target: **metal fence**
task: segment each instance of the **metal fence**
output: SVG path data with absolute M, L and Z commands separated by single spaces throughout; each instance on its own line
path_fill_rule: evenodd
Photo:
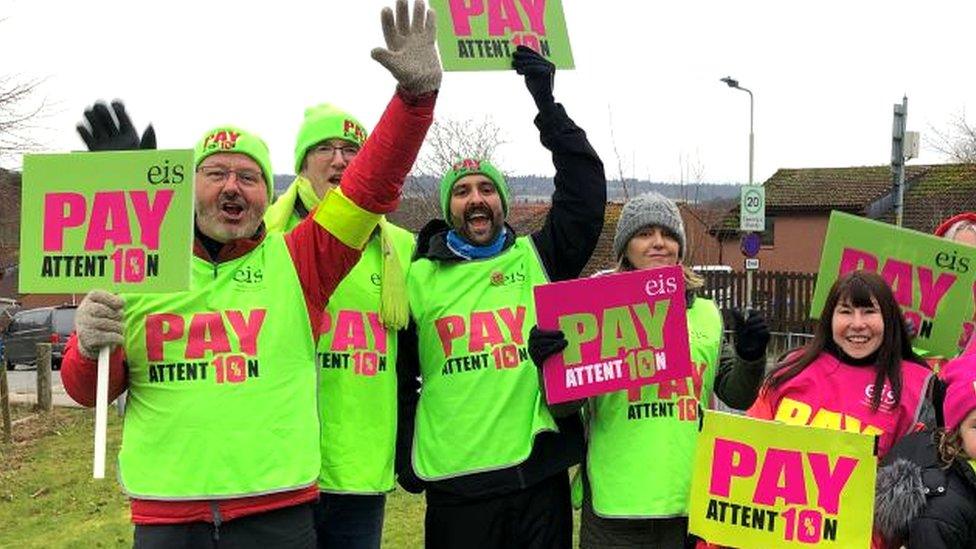
M 770 343 L 767 348 L 767 368 L 771 367 L 782 358 L 784 354 L 790 351 L 801 347 L 812 340 L 813 334 L 788 332 L 770 331 Z M 734 330 L 728 329 L 724 331 L 724 336 L 730 344 L 734 344 Z
M 799 334 L 811 334 L 815 321 L 808 318 L 816 279 L 815 273 L 757 271 L 753 275 L 753 286 L 752 307 L 763 312 L 771 330 L 777 332 Z M 704 274 L 705 284 L 702 293 L 715 301 L 716 305 L 723 311 L 727 326 L 731 326 L 728 311 L 732 309 L 744 310 L 747 302 L 746 295 L 746 272 L 709 272 Z

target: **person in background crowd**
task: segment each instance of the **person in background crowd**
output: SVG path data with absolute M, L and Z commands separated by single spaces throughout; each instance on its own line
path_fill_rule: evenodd
M 321 496 L 315 513 L 319 547 L 323 549 L 379 549 L 381 541 L 386 493 L 394 489 L 394 463 L 397 423 L 397 330 L 405 328 L 409 317 L 404 274 L 414 248 L 414 235 L 382 219 L 368 240 L 361 259 L 334 292 L 325 311 L 316 355 L 318 359 L 322 465 L 319 481 Z M 308 107 L 294 147 L 296 179 L 268 210 L 264 220 L 270 232 L 290 231 L 316 208 L 326 194 L 339 186 L 343 173 L 357 156 L 368 133 L 352 115 L 329 104 Z
M 939 236 L 965 245 L 976 246 L 976 212 L 964 212 L 945 219 L 934 231 L 935 236 Z M 915 353 L 926 362 L 933 371 L 940 375 L 946 363 L 954 357 L 944 357 L 919 348 L 914 348 Z M 945 384 L 940 383 L 935 386 L 933 397 L 938 425 L 943 426 L 942 408 L 938 405 L 944 397 L 942 393 Z M 965 348 L 966 344 L 976 329 L 976 318 L 962 334 L 959 346 Z M 906 323 L 909 333 L 912 337 L 916 336 L 919 328 L 911 319 L 907 319 Z
M 703 285 L 702 278 L 681 262 L 689 253 L 682 218 L 674 202 L 655 192 L 630 199 L 622 209 L 612 246 L 618 261 L 617 273 L 677 265 L 684 270 L 692 376 L 676 382 L 647 385 L 637 392 L 620 391 L 590 398 L 586 411 L 588 440 L 584 476 L 580 541 L 583 548 L 622 547 L 682 548 L 686 544 L 688 499 L 701 408 L 709 407 L 714 393 L 731 407 L 744 410 L 754 402 L 765 371 L 766 349 L 770 335 L 762 314 L 752 310 L 746 319 L 737 311 L 731 311 L 735 322 L 735 346 L 722 342 L 722 314 L 711 300 L 696 295 Z M 529 341 L 531 355 L 540 369 L 547 358 L 564 349 L 567 343 L 562 331 L 533 328 Z M 635 404 L 675 411 L 676 407 L 666 405 L 690 397 L 695 402 L 692 414 L 671 413 L 652 417 L 635 417 L 631 411 Z M 549 406 L 557 417 L 576 414 L 586 401 Z
M 976 212 L 963 212 L 947 219 L 940 224 L 933 233 L 938 236 L 964 244 L 972 246 L 976 246 Z

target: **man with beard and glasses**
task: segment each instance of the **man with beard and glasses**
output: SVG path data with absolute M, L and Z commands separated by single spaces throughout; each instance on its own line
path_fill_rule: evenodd
M 262 219 L 271 196 L 273 176 L 267 147 L 259 137 L 235 127 L 221 127 L 206 133 L 195 148 L 196 235 L 189 290 L 165 294 L 114 294 L 102 291 L 90 292 L 76 311 L 76 334 L 68 343 L 62 371 L 62 382 L 73 399 L 89 407 L 94 403 L 98 349 L 116 345 L 110 364 L 109 399 L 129 388 L 118 475 L 131 503 L 135 547 L 316 547 L 312 504 L 319 496 L 317 482 L 321 465 L 314 351 L 326 303 L 344 275 L 354 266 L 382 215 L 396 208 L 401 187 L 430 125 L 442 75 L 435 47 L 433 14 L 417 1 L 411 26 L 406 0 L 398 0 L 396 17 L 388 7 L 381 16 L 388 49 L 376 48 L 372 56 L 396 77 L 399 87 L 373 133 L 334 191 L 290 233 L 266 233 Z M 140 141 L 119 103 L 114 118 L 104 104 L 85 113 L 90 124 L 81 133 L 92 150 L 137 148 Z
M 529 547 L 550 548 L 571 547 L 572 519 L 567 468 L 580 462 L 584 448 L 580 418 L 553 419 L 540 392 L 539 376 L 526 350 L 529 330 L 536 323 L 533 286 L 578 277 L 596 245 L 604 220 L 606 184 L 602 162 L 581 131 L 552 96 L 555 66 L 530 48 L 518 47 L 512 65 L 523 76 L 539 112 L 535 120 L 543 144 L 552 154 L 556 171 L 551 208 L 540 231 L 520 237 L 505 223 L 511 195 L 503 175 L 486 159 L 459 160 L 440 182 L 440 197 L 443 219 L 431 221 L 421 230 L 408 277 L 414 351 L 398 372 L 401 384 L 416 387 L 418 373 L 423 379 L 418 399 L 402 398 L 400 422 L 416 429 L 400 441 L 403 455 L 410 448 L 412 461 L 404 459 L 398 482 L 409 491 L 426 490 L 426 547 Z M 401 390 L 401 395 L 417 395 L 416 391 Z
M 318 483 L 321 494 L 314 516 L 320 549 L 380 549 L 386 497 L 394 488 L 394 462 L 397 422 L 397 333 L 408 324 L 408 310 L 404 274 L 414 248 L 414 235 L 383 218 L 370 236 L 359 262 L 336 289 L 327 305 L 316 353 L 319 378 L 322 465 Z M 264 214 L 268 232 L 292 231 L 340 182 L 343 173 L 355 159 L 368 133 L 356 118 L 333 105 L 323 104 L 307 108 L 296 140 L 295 157 L 296 179 Z M 350 331 L 374 336 L 356 342 Z

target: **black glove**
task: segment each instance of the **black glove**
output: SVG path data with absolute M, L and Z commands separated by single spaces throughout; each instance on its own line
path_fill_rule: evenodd
M 84 116 L 87 121 L 87 126 L 84 122 L 77 124 L 76 129 L 90 151 L 113 151 L 147 149 L 156 149 L 156 139 L 154 130 L 151 124 L 147 126 L 140 139 L 121 101 L 116 100 L 111 103 L 115 115 L 114 119 L 104 102 L 96 102 L 91 108 L 84 110 Z
M 555 65 L 530 48 L 520 45 L 515 50 L 512 64 L 517 73 L 524 76 L 526 85 L 537 106 L 541 110 L 543 106 L 554 103 L 553 93 L 555 69 Z
M 541 369 L 544 363 L 548 358 L 557 353 L 562 351 L 567 346 L 568 342 L 561 330 L 545 330 L 541 329 L 537 326 L 533 326 L 530 331 L 528 346 L 528 352 L 534 363 L 537 367 Z
M 741 312 L 733 309 L 731 313 L 734 322 L 735 338 L 735 350 L 737 355 L 745 361 L 754 361 L 765 355 L 770 336 L 769 329 L 761 312 L 751 309 L 746 320 Z

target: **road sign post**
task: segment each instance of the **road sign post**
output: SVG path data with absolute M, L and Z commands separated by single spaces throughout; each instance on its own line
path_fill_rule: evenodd
M 753 231 L 757 231 L 762 232 L 765 228 L 765 188 L 760 185 L 746 185 L 741 187 L 740 194 L 740 231 L 744 232 Z
M 765 229 L 765 188 L 761 185 L 750 185 L 741 186 L 740 195 L 740 232 L 747 232 L 756 231 L 761 232 Z M 746 308 L 750 309 L 752 305 L 753 271 L 758 268 L 758 259 L 753 259 L 758 252 L 759 246 L 755 245 L 755 240 L 758 235 L 754 233 L 743 237 L 742 248 L 743 254 L 747 256 L 746 279 Z M 755 261 L 756 267 L 752 270 L 748 267 L 751 261 Z M 747 244 L 749 244 L 749 248 L 747 252 Z

